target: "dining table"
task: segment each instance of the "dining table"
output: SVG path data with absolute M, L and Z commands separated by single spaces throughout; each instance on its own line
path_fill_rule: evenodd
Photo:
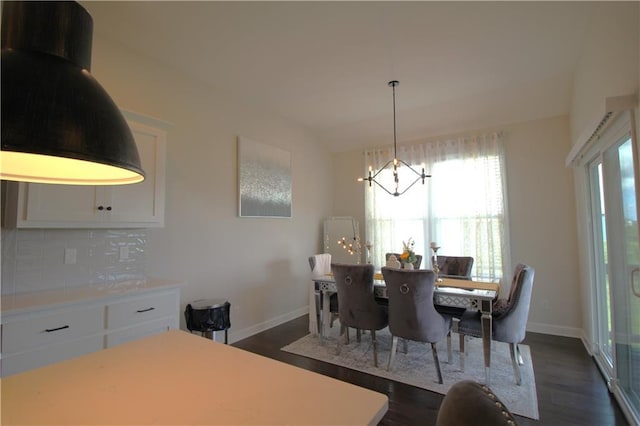
M 486 384 L 490 383 L 491 352 L 492 338 L 492 306 L 499 293 L 499 283 L 444 277 L 436 279 L 434 294 L 434 305 L 438 306 L 460 308 L 480 312 L 481 317 L 484 363 Z M 318 333 L 320 338 L 329 334 L 330 322 L 322 320 L 330 317 L 330 294 L 337 292 L 335 280 L 332 274 L 312 277 L 316 288 L 321 294 L 323 300 L 322 311 L 320 318 L 321 324 L 317 324 Z M 387 289 L 381 272 L 375 272 L 374 277 L 374 296 L 379 299 L 388 299 Z M 316 317 L 310 315 L 309 322 L 317 321 Z

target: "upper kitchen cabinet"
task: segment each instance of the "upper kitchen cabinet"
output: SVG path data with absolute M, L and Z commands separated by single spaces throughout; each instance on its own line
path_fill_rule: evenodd
M 131 228 L 164 227 L 166 134 L 167 124 L 147 117 L 127 112 L 123 112 L 134 136 L 146 177 L 142 183 L 112 186 L 85 186 L 7 182 L 3 182 L 4 202 L 4 225 L 8 227 L 29 228 Z

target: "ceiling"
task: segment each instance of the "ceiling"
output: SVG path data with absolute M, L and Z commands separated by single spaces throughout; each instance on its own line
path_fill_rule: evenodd
M 211 87 L 215 91 L 244 100 L 303 125 L 315 133 L 331 152 L 391 144 L 393 132 L 392 89 L 386 84 L 391 80 L 401 81 L 397 91 L 398 142 L 569 113 L 573 77 L 594 2 L 209 2 L 205 1 L 189 2 L 110 2 L 88 1 L 82 3 L 93 17 L 95 33 L 126 46 Z

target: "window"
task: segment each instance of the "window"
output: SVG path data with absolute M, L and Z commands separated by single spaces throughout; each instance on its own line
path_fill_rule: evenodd
M 401 148 L 398 156 L 419 169 L 424 165 L 426 171 L 433 176 L 423 185 L 418 183 L 404 194 L 395 198 L 375 186 L 366 188 L 366 240 L 372 243 L 372 260 L 378 267 L 383 266 L 385 253 L 402 251 L 402 242 L 411 237 L 415 240 L 416 253 L 425 256 L 421 267 L 431 268 L 429 242 L 436 241 L 441 248 L 438 254 L 468 256 L 474 257 L 473 276 L 478 279 L 489 280 L 499 280 L 504 276 L 511 276 L 503 270 L 510 267 L 508 256 L 508 229 L 506 209 L 504 158 L 499 134 L 424 144 Z M 380 167 L 388 160 L 390 153 L 379 150 L 366 151 L 367 166 Z M 378 175 L 380 183 L 393 182 L 390 170 L 384 170 Z M 401 184 L 413 181 L 408 175 L 402 175 L 402 166 L 398 171 Z

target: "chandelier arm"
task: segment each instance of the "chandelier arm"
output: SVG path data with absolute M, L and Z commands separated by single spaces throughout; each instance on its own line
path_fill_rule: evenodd
M 421 180 L 421 176 L 417 178 L 410 184 L 410 185 L 401 192 L 396 195 L 397 196 L 404 194 L 407 191 L 416 183 Z
M 384 191 L 393 196 L 397 196 L 399 195 L 396 191 L 395 193 L 390 191 L 377 181 L 372 179 L 373 183 L 374 183 L 384 190 Z
M 393 160 L 390 160 L 374 174 L 373 173 L 372 177 L 374 180 L 381 172 L 387 168 L 387 166 L 393 162 Z
M 422 173 L 420 173 L 417 171 L 410 165 L 404 161 L 400 159 L 397 160 L 397 161 L 403 164 L 407 167 L 414 173 L 420 177 L 422 178 L 424 174 L 424 177 L 431 177 L 431 175 L 429 175 Z

